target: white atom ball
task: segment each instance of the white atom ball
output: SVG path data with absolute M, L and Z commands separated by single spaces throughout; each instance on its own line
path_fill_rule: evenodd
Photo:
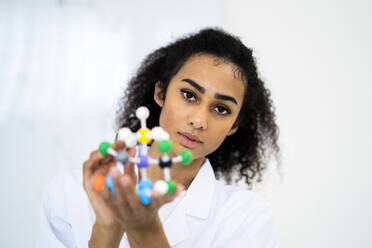
M 161 194 L 164 195 L 167 193 L 168 189 L 168 185 L 165 181 L 161 180 L 159 181 L 157 181 L 154 186 L 155 191 L 156 191 Z
M 118 133 L 118 140 L 124 140 L 124 142 L 127 138 L 128 137 L 132 135 L 132 133 L 130 129 L 126 127 L 122 128 L 121 128 Z
M 152 128 L 151 132 L 150 133 L 151 138 L 155 140 L 159 140 L 161 139 L 161 135 L 163 131 L 163 129 L 162 128 L 157 126 L 157 127 Z
M 168 140 L 170 138 L 169 134 L 165 131 L 163 130 L 160 135 L 159 137 L 161 138 L 158 140 Z
M 128 147 L 132 147 L 136 146 L 137 142 L 137 138 L 136 136 L 138 135 L 133 134 L 129 136 L 125 139 L 125 142 Z
M 143 106 L 139 107 L 136 111 L 136 114 L 137 118 L 141 119 L 139 120 L 144 120 L 148 118 L 150 113 L 149 112 L 148 108 Z

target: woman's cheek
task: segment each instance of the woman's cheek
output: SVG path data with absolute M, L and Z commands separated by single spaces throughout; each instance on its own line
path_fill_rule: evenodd
M 213 147 L 213 151 L 217 150 L 217 149 L 223 142 L 226 137 L 226 135 L 224 134 L 222 135 L 214 136 Z
M 216 137 L 210 137 L 212 138 L 208 140 L 210 141 L 208 142 L 206 147 L 207 149 L 207 151 L 205 151 L 209 154 L 215 151 L 218 147 L 219 140 L 216 140 Z

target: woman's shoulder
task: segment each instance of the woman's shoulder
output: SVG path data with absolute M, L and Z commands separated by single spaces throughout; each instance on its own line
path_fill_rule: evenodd
M 52 179 L 49 182 L 45 187 L 42 193 L 42 203 L 44 207 L 52 210 L 61 214 L 66 214 L 62 212 L 68 211 L 69 208 L 73 208 L 75 206 L 69 206 L 72 204 L 81 204 L 82 202 L 88 200 L 84 190 L 82 182 L 82 171 L 78 169 L 74 169 L 76 170 L 65 171 L 56 176 Z
M 250 247 L 277 247 L 277 240 L 273 218 L 272 210 L 269 204 L 259 193 L 238 187 L 237 186 L 225 185 L 221 182 L 217 182 L 216 198 L 217 200 L 216 204 L 220 206 L 212 217 L 215 218 L 218 229 L 216 233 L 215 244 L 219 244 L 222 247 L 242 247 L 242 244 L 249 244 Z
M 233 185 L 227 185 L 220 181 L 217 181 L 216 186 L 216 190 L 217 196 L 222 203 L 226 205 L 230 206 L 234 208 L 243 206 L 246 208 L 269 208 L 270 204 L 258 193 L 254 191 L 245 189 L 241 187 Z
M 87 195 L 84 190 L 82 182 L 82 170 L 77 169 L 77 170 L 68 171 L 61 173 L 52 179 L 43 190 L 41 205 L 40 224 L 40 228 L 38 241 L 39 247 L 61 247 L 62 243 L 66 247 L 85 247 L 89 239 L 90 232 L 94 219 L 94 213 L 90 206 Z
M 64 194 L 67 192 L 73 191 L 74 192 L 79 191 L 79 189 L 83 189 L 82 186 L 82 171 L 78 169 L 74 169 L 74 170 L 65 171 L 59 174 L 50 180 L 44 189 L 44 193 L 47 192 L 55 194 Z
M 259 193 L 236 186 L 228 185 L 218 182 L 216 189 L 216 200 L 215 204 L 220 207 L 216 208 L 216 213 L 219 217 L 220 221 L 233 224 L 236 226 L 253 226 L 259 223 L 267 222 L 271 222 L 273 218 L 272 208 L 267 200 L 262 197 Z

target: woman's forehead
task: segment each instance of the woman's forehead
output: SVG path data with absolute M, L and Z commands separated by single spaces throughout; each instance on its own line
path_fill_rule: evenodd
M 176 81 L 184 81 L 184 79 L 189 79 L 195 82 L 204 88 L 212 93 L 216 92 L 224 94 L 232 94 L 236 97 L 242 98 L 243 96 L 245 85 L 244 87 L 244 82 L 241 78 L 240 74 L 237 70 L 237 66 L 221 58 L 216 57 L 211 55 L 195 55 L 189 58 L 175 76 Z
M 244 77 L 242 72 L 240 68 L 236 65 L 230 61 L 224 58 L 217 57 L 213 55 L 207 54 L 195 54 L 188 59 L 179 70 L 178 73 L 183 73 L 200 74 L 206 70 L 219 70 L 224 69 L 227 76 L 232 76 L 244 83 Z

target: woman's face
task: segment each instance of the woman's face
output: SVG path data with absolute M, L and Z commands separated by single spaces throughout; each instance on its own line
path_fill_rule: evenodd
M 173 143 L 173 151 L 178 154 L 182 150 L 187 149 L 191 151 L 195 159 L 202 158 L 215 151 L 222 143 L 227 136 L 233 134 L 239 127 L 232 127 L 237 118 L 243 102 L 244 92 L 245 88 L 242 80 L 234 75 L 235 65 L 225 62 L 210 55 L 195 55 L 189 59 L 172 79 L 167 90 L 165 100 L 160 99 L 158 93 L 161 91 L 158 84 L 156 84 L 154 97 L 156 102 L 162 107 L 160 118 L 160 126 L 168 132 Z

